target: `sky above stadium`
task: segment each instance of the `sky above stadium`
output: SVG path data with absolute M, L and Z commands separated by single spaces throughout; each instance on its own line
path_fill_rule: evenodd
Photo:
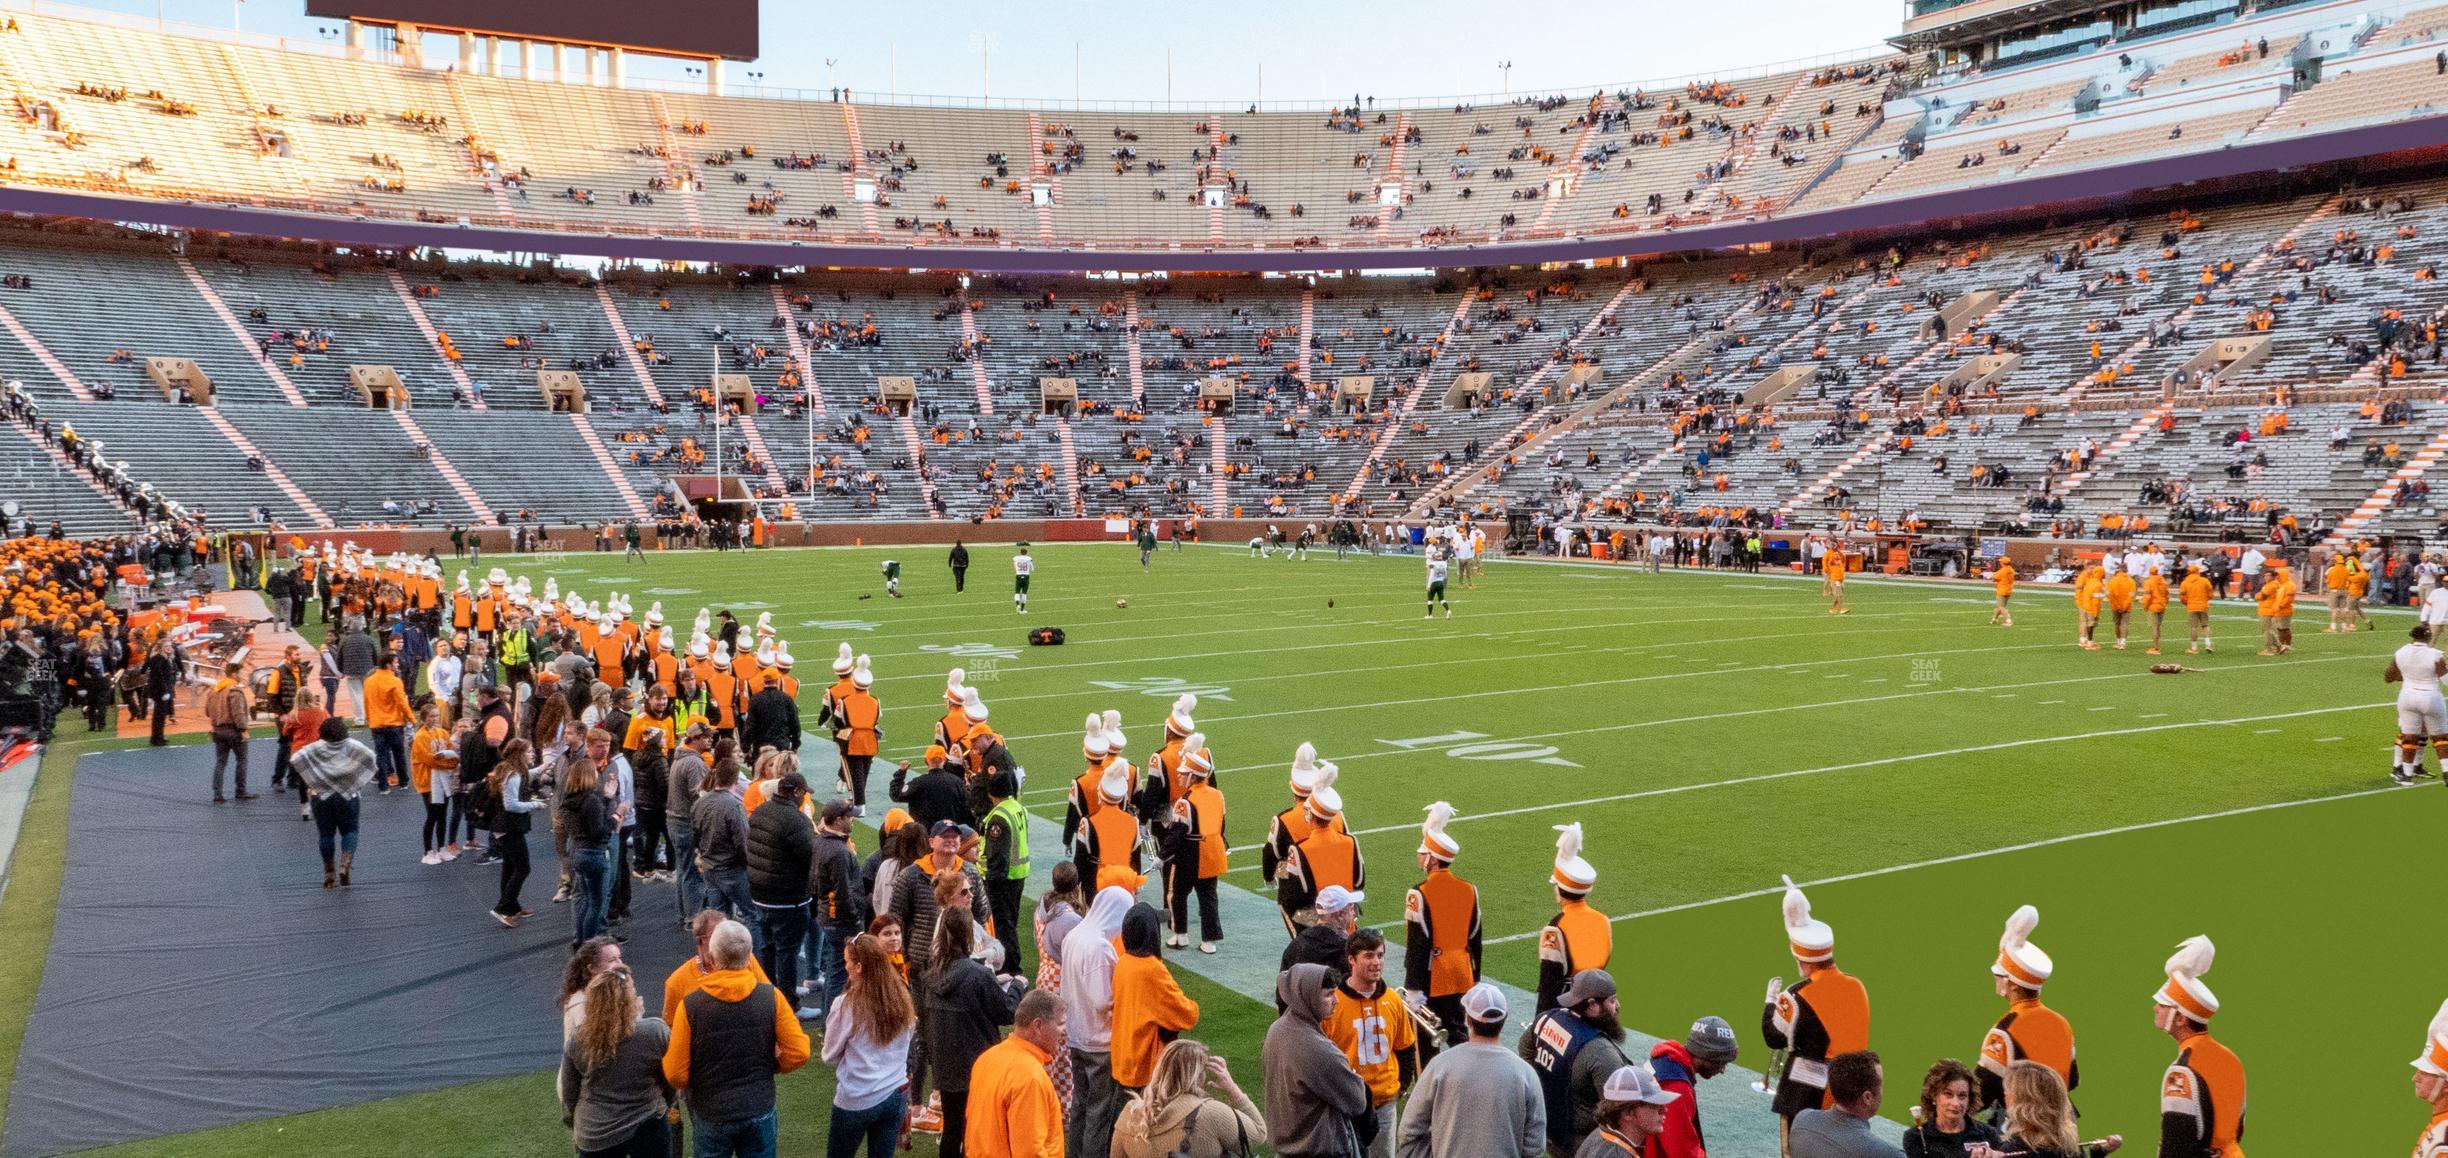
M 1503 93 L 1582 93 L 1602 84 L 1701 76 L 1875 46 L 1902 20 L 1899 0 L 1747 0 L 1743 3 L 1506 4 L 1474 0 L 1426 0 L 1338 9 L 1297 0 L 1249 0 L 1226 4 L 1150 4 L 1095 0 L 1016 5 L 967 0 L 904 0 L 866 7 L 762 0 L 762 61 L 729 67 L 733 83 L 824 91 L 841 84 L 857 93 L 1069 100 L 1141 101 L 1191 104 L 1347 100 L 1356 93 L 1391 98 Z M 332 23 L 306 18 L 299 0 L 151 0 L 84 0 L 91 7 L 224 29 L 239 19 L 246 30 L 317 42 Z M 633 64 L 635 74 L 683 79 L 676 63 Z M 674 19 L 686 19 L 687 3 L 674 3 Z

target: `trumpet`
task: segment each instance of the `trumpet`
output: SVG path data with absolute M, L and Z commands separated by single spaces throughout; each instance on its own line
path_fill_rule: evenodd
M 1758 1092 L 1773 1096 L 1776 1090 L 1788 1051 L 1783 1049 L 1779 1049 L 1772 1052 L 1760 1080 L 1751 1083 L 1751 1088 Z

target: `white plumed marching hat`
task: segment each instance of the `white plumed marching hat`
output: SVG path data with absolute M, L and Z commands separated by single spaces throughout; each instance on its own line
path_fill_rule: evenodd
M 2000 944 L 2000 951 L 1991 971 L 1994 975 L 2006 978 L 2016 985 L 2028 990 L 2038 991 L 2044 987 L 2053 972 L 2053 959 L 2028 940 L 2040 919 L 2036 907 L 2024 904 L 2008 918 Z
M 1458 843 L 1447 834 L 1446 827 L 1455 815 L 1454 807 L 1445 801 L 1438 801 L 1426 806 L 1427 817 L 1422 826 L 1422 840 L 1417 852 L 1447 861 L 1457 858 L 1460 850 Z
M 1558 834 L 1557 851 L 1551 876 L 1556 888 L 1571 895 L 1584 895 L 1593 888 L 1597 879 L 1597 871 L 1582 856 L 1584 836 L 1581 824 L 1575 822 L 1554 827 Z
M 848 676 L 854 666 L 854 658 L 852 646 L 845 641 L 839 644 L 837 655 L 832 664 L 832 669 L 837 676 Z
M 1196 730 L 1195 722 L 1191 714 L 1196 709 L 1197 699 L 1195 694 L 1185 693 L 1175 701 L 1165 723 L 1166 731 L 1175 738 L 1186 737 Z
M 857 688 L 864 690 L 872 685 L 874 677 L 869 665 L 869 656 L 860 655 L 855 658 L 853 670 L 850 677 Z
M 1343 806 L 1339 793 L 1333 786 L 1339 775 L 1339 769 L 1330 762 L 1317 760 L 1313 787 L 1305 802 L 1308 810 L 1322 820 L 1327 820 L 1341 814 Z
M 2154 996 L 2155 1003 L 2177 1009 L 2196 1022 L 2207 1023 L 2220 1009 L 2218 997 L 2199 979 L 2211 969 L 2215 959 L 2215 945 L 2207 936 L 2197 935 L 2184 940 L 2165 964 L 2167 980 Z
M 2448 1077 L 2448 1002 L 2444 1002 L 2441 1008 L 2429 1025 L 2423 1052 L 2412 1064 L 2418 1070 L 2440 1077 Z
M 1810 901 L 1789 876 L 1784 876 L 1783 921 L 1793 955 L 1800 963 L 1823 964 L 1834 959 L 1835 938 L 1832 927 L 1812 916 Z

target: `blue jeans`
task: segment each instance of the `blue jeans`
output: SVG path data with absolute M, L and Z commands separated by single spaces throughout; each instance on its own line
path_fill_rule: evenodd
M 742 921 L 750 921 L 752 933 L 758 928 L 752 921 L 754 907 L 751 900 L 747 874 L 744 869 L 707 871 L 702 873 L 703 907 L 723 909 Z M 762 952 L 762 938 L 760 934 L 758 949 Z
M 573 946 L 602 934 L 606 927 L 611 887 L 612 863 L 609 849 L 573 846 L 569 853 L 573 894 L 571 903 L 574 925 Z
M 781 907 L 758 904 L 752 906 L 758 942 L 758 957 L 768 976 L 782 996 L 795 1010 L 799 1004 L 798 984 L 802 977 L 801 950 L 809 929 L 809 904 L 803 901 L 796 905 Z
M 372 747 L 375 753 L 377 769 L 374 783 L 385 790 L 395 784 L 409 784 L 407 733 L 405 727 L 371 728 Z
M 832 1107 L 825 1158 L 856 1158 L 861 1142 L 865 1143 L 867 1158 L 892 1158 L 896 1154 L 902 1120 L 906 1107 L 906 1092 L 896 1091 L 881 1102 L 864 1110 L 847 1110 L 838 1106 Z
M 820 983 L 816 1008 L 829 1011 L 834 1000 L 846 993 L 847 981 L 845 956 L 847 945 L 864 930 L 854 925 L 845 924 L 831 927 L 819 927 L 811 940 L 815 942 L 817 962 L 815 976 Z
M 723 1121 L 695 1120 L 694 1158 L 775 1158 L 777 1143 L 777 1112 L 770 1110 L 756 1117 Z
M 353 855 L 357 848 L 360 810 L 360 798 L 325 795 L 313 799 L 311 811 L 316 823 L 319 851 L 327 866 L 334 862 L 335 848 Z
M 673 849 L 674 871 L 683 922 L 691 920 L 702 907 L 704 884 L 696 865 L 693 853 L 693 834 L 684 821 L 667 829 Z

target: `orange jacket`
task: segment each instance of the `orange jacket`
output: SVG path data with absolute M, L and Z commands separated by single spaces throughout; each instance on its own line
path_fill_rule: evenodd
M 411 721 L 410 704 L 400 677 L 393 672 L 379 668 L 365 678 L 364 684 L 367 703 L 363 706 L 368 726 L 374 728 L 407 726 Z
M 1049 1054 L 1015 1033 L 979 1056 L 971 1068 L 964 1150 L 975 1158 L 1064 1158 L 1063 1111 L 1045 1067 L 1053 1060 Z
M 460 762 L 450 746 L 451 733 L 439 728 L 419 728 L 412 740 L 410 751 L 410 765 L 411 779 L 420 797 L 428 797 L 432 790 L 432 774 L 436 768 L 454 772 Z M 434 749 L 438 747 L 442 750 L 438 755 Z

